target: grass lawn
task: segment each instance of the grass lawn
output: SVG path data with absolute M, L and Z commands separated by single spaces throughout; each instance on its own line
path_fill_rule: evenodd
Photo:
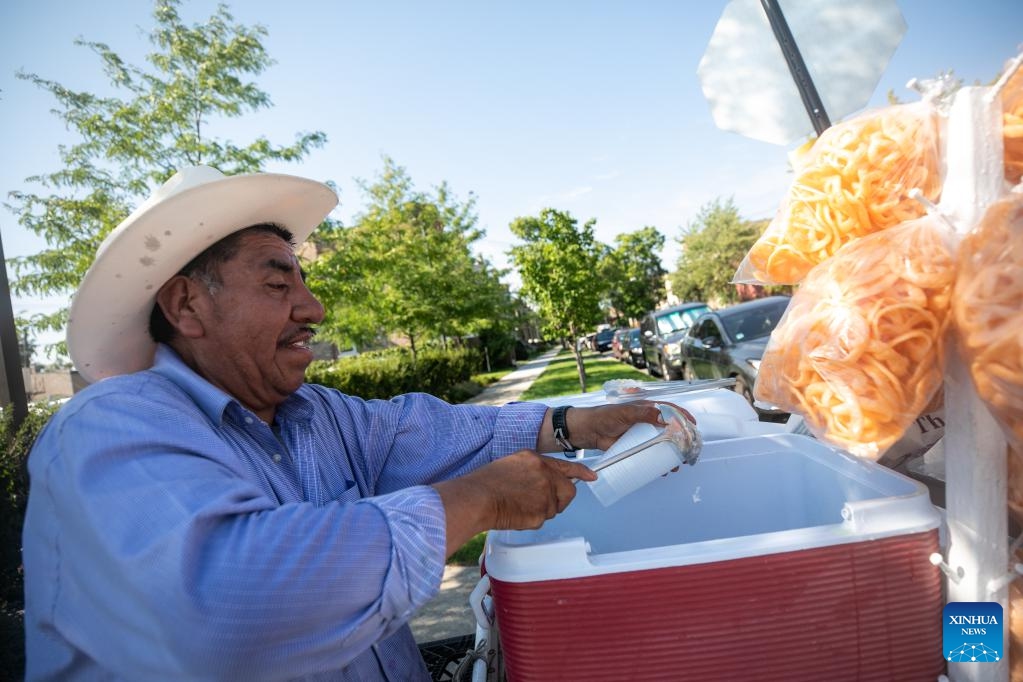
M 544 398 L 581 393 L 575 357 L 571 351 L 561 351 L 521 397 L 522 400 L 538 400 Z M 603 382 L 613 379 L 632 379 L 648 381 L 656 380 L 644 372 L 617 360 L 609 355 L 604 356 L 584 350 L 583 358 L 587 379 L 588 391 L 600 390 Z M 482 552 L 487 533 L 480 533 L 452 555 L 446 563 L 454 565 L 476 565 Z
M 472 376 L 471 380 L 477 383 L 484 388 L 496 382 L 509 373 L 514 370 L 510 368 L 490 372 L 477 374 Z
M 575 358 L 571 351 L 561 351 L 521 397 L 522 400 L 533 400 L 580 393 L 581 389 Z M 582 355 L 584 364 L 588 392 L 600 390 L 604 382 L 613 379 L 632 379 L 644 381 L 652 381 L 656 380 L 644 372 L 618 360 L 609 355 L 601 355 L 585 350 Z
M 450 565 L 469 566 L 474 566 L 478 565 L 479 559 L 483 552 L 484 545 L 486 538 L 486 531 L 477 535 L 469 541 L 449 557 L 446 563 Z

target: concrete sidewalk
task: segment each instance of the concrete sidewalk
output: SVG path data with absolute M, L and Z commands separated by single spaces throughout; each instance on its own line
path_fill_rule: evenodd
M 457 566 L 447 565 L 438 595 L 417 612 L 410 622 L 417 643 L 433 642 L 451 637 L 475 634 L 475 619 L 469 606 L 469 595 L 480 579 L 480 569 L 476 566 Z M 532 360 L 521 363 L 516 370 L 506 375 L 466 403 L 488 405 L 501 405 L 518 399 L 543 372 L 560 350 L 556 348 Z
M 521 363 L 516 369 L 485 389 L 481 393 L 464 402 L 468 404 L 501 405 L 518 399 L 544 371 L 548 365 L 560 351 L 558 347 L 531 360 Z

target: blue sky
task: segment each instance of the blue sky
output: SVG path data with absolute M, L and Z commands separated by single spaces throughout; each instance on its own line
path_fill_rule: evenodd
M 449 2 L 246 0 L 228 4 L 238 22 L 263 24 L 270 32 L 264 43 L 276 63 L 257 81 L 275 102 L 273 108 L 220 127 L 219 133 L 241 142 L 263 133 L 276 143 L 289 143 L 297 131 L 325 130 L 329 143 L 302 163 L 269 168 L 339 183 L 342 201 L 336 215 L 348 225 L 365 203 L 353 179 L 372 179 L 382 167 L 382 154 L 406 167 L 418 188 L 426 190 L 446 180 L 458 198 L 476 194 L 480 226 L 488 233 L 477 249 L 501 267 L 514 239 L 506 227 L 517 216 L 535 214 L 546 205 L 569 211 L 581 222 L 595 218 L 597 238 L 611 244 L 615 235 L 653 224 L 668 238 L 663 263 L 672 270 L 677 256 L 676 238 L 707 201 L 733 196 L 744 218 L 772 216 L 787 186 L 786 159 L 791 148 L 757 141 L 716 129 L 695 71 L 726 2 L 722 0 L 622 2 L 579 1 Z M 93 53 L 72 43 L 77 36 L 106 43 L 128 60 L 138 64 L 151 47 L 144 38 L 151 25 L 151 3 L 140 0 L 2 0 L 0 14 L 0 192 L 27 188 L 25 177 L 58 168 L 57 143 L 72 140 L 50 111 L 54 103 L 43 91 L 13 76 L 20 69 L 77 89 L 100 92 L 108 88 Z M 917 99 L 905 82 L 951 69 L 968 82 L 989 82 L 1023 42 L 1023 0 L 899 0 L 907 31 L 870 99 L 870 106 L 883 105 L 890 88 L 904 100 Z M 1 211 L 0 225 L 7 256 L 38 252 L 41 241 L 21 230 L 11 212 Z M 180 11 L 189 23 L 207 18 L 216 8 L 211 0 L 185 0 Z M 15 300 L 16 314 L 54 303 Z

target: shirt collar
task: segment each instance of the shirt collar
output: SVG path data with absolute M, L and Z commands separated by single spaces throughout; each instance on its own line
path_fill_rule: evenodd
M 242 412 L 251 413 L 234 398 L 209 382 L 188 367 L 176 352 L 165 344 L 159 343 L 156 350 L 153 367 L 149 370 L 169 380 L 186 393 L 207 416 L 211 421 L 219 425 L 228 406 L 233 404 Z M 278 416 L 290 419 L 311 419 L 312 407 L 307 399 L 299 394 L 300 390 L 288 397 L 277 409 Z

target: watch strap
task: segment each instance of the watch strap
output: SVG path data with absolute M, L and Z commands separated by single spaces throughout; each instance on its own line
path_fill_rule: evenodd
M 552 418 L 553 433 L 556 441 L 566 453 L 574 452 L 578 449 L 571 444 L 566 419 L 566 413 L 571 406 L 559 406 L 553 409 Z

